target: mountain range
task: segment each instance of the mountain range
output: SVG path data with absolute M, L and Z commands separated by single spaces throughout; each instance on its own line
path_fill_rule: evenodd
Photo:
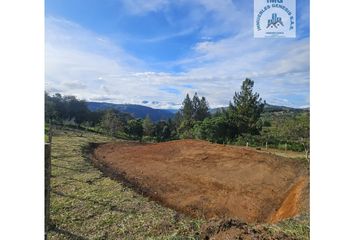
M 174 116 L 174 112 L 168 110 L 162 109 L 156 109 L 149 107 L 141 105 L 131 104 L 117 104 L 101 102 L 87 102 L 87 105 L 90 111 L 97 111 L 111 109 L 118 110 L 118 111 L 131 114 L 134 118 L 144 118 L 148 115 L 151 120 L 155 122 L 156 122 L 160 120 L 168 120 L 168 119 L 173 117 Z
M 134 118 L 144 118 L 148 115 L 151 120 L 155 122 L 162 120 L 167 120 L 173 117 L 178 110 L 179 109 L 156 109 L 149 107 L 141 105 L 135 104 L 117 104 L 101 102 L 87 102 L 87 105 L 90 111 L 97 111 L 110 109 L 114 109 L 122 112 L 131 114 Z M 289 107 L 266 104 L 264 108 L 264 112 L 296 112 L 309 111 L 309 108 L 293 108 Z M 223 108 L 214 108 L 210 110 L 212 114 Z

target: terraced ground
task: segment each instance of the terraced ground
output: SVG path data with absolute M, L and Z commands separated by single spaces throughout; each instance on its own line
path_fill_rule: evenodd
M 244 239 L 309 239 L 309 219 L 307 215 L 281 222 L 276 224 L 248 225 L 232 222 L 213 222 L 198 218 L 189 217 L 169 208 L 164 207 L 117 181 L 111 179 L 95 168 L 87 158 L 85 151 L 90 142 L 110 142 L 119 140 L 93 133 L 69 129 L 56 129 L 53 136 L 52 151 L 51 207 L 50 211 L 52 223 L 51 230 L 48 235 L 48 239 L 199 239 L 203 238 L 218 239 L 228 233 L 240 232 L 240 234 L 247 234 L 249 238 Z

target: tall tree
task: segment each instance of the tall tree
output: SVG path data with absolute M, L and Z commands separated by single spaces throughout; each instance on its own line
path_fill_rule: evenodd
M 192 105 L 193 109 L 192 118 L 197 121 L 199 120 L 199 113 L 200 103 L 201 103 L 199 98 L 197 92 L 196 92 L 193 97 L 192 101 Z
M 188 93 L 186 96 L 186 97 L 183 102 L 181 110 L 180 109 L 182 119 L 178 129 L 178 134 L 183 138 L 191 138 L 192 136 L 191 129 L 193 128 L 194 122 L 193 118 L 194 110 L 193 103 L 190 98 Z
M 260 119 L 261 114 L 263 111 L 265 103 L 262 100 L 257 92 L 253 93 L 254 81 L 247 78 L 243 81 L 240 92 L 235 92 L 233 99 L 233 103 L 230 103 L 229 109 L 231 118 L 234 125 L 237 129 L 239 134 L 246 134 L 244 133 L 253 134 L 259 134 L 262 127 L 262 123 Z
M 209 110 L 209 106 L 207 101 L 205 97 L 203 96 L 200 101 L 198 109 L 196 109 L 196 119 L 194 119 L 198 121 L 202 121 L 206 118 L 210 116 Z
M 46 91 L 45 93 L 45 122 L 50 123 L 51 123 L 58 118 L 58 114 L 55 103 Z
M 64 98 L 65 104 L 66 102 L 68 118 L 71 119 L 75 119 L 75 122 L 80 125 L 83 122 L 87 119 L 88 119 L 89 111 L 85 100 L 79 100 L 74 96 L 65 96 Z
M 178 139 L 177 131 L 177 127 L 175 119 L 171 119 L 172 118 L 168 119 L 168 120 L 167 124 L 170 131 L 170 139 Z
M 112 136 L 116 135 L 119 130 L 122 130 L 123 125 L 122 124 L 118 118 L 116 112 L 112 110 L 107 110 L 103 116 L 101 122 L 101 126 L 106 132 L 108 134 Z
M 180 126 L 183 119 L 183 117 L 180 109 L 178 112 L 177 110 L 177 112 L 173 118 L 173 122 L 175 123 L 176 127 L 179 127 Z
M 189 94 L 187 94 L 185 99 L 184 99 L 181 111 L 182 113 L 183 120 L 191 120 L 193 115 L 193 104 L 189 96 Z
M 154 124 L 151 120 L 149 116 L 147 115 L 144 120 L 142 124 L 143 126 L 143 131 L 145 136 L 152 136 L 154 132 Z
M 155 133 L 157 141 L 159 142 L 164 141 L 170 140 L 171 136 L 171 130 L 169 126 L 169 124 L 164 121 L 159 121 L 156 125 Z

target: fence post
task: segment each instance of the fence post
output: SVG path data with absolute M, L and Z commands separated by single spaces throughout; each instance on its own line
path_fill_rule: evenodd
M 50 187 L 51 167 L 51 143 L 45 143 L 45 239 L 47 239 L 50 222 Z
M 48 138 L 50 145 L 52 142 L 52 138 L 53 132 L 52 123 L 50 123 L 49 128 Z

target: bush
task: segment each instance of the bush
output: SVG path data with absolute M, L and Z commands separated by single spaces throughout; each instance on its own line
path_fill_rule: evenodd
M 151 136 L 143 136 L 142 141 L 145 142 L 153 142 L 153 143 L 157 142 L 156 138 Z
M 195 138 L 207 140 L 216 143 L 224 144 L 233 140 L 233 138 L 230 130 L 230 126 L 228 122 L 224 116 L 216 116 L 218 117 L 206 118 L 204 121 L 196 123 L 193 128 L 193 134 Z

